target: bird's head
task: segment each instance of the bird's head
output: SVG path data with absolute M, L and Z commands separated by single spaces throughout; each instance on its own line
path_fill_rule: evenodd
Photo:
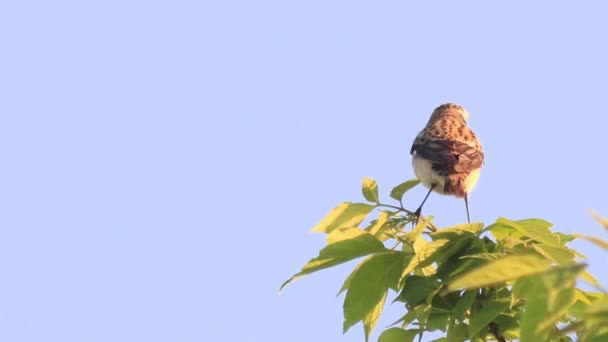
M 462 120 L 465 122 L 468 120 L 469 113 L 461 106 L 453 103 L 445 103 L 435 109 L 432 114 L 427 125 L 430 126 L 439 119 L 451 116 Z

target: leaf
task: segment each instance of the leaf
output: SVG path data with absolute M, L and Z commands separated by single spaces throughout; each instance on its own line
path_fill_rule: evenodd
M 601 225 L 605 228 L 608 229 L 608 219 L 605 218 L 600 216 L 595 212 L 593 210 L 589 210 L 589 214 Z
M 499 315 L 496 319 L 492 320 L 499 326 L 499 331 L 508 341 L 519 340 L 519 328 L 520 326 L 519 321 L 520 315 L 510 316 L 512 315 Z
M 599 238 L 591 236 L 580 234 L 573 234 L 578 238 L 580 238 L 588 241 L 595 244 L 600 247 L 605 248 L 603 249 L 608 249 L 608 241 L 603 240 Z
M 350 239 L 339 240 L 327 246 L 321 250 L 318 257 L 311 259 L 308 263 L 304 265 L 301 271 L 293 276 L 282 284 L 279 291 L 280 291 L 288 284 L 294 280 L 311 273 L 340 264 L 369 254 L 387 251 L 383 244 L 375 237 L 367 232 L 361 231 L 362 233 Z
M 575 255 L 573 251 L 567 247 L 561 246 L 556 246 L 541 244 L 531 245 L 532 249 L 537 252 L 543 256 L 547 259 L 552 261 L 560 265 L 566 266 L 576 263 L 575 259 Z
M 522 316 L 521 331 L 521 335 L 522 341 L 527 341 L 546 340 L 546 336 L 554 329 L 554 327 L 577 301 L 577 297 L 575 289 L 576 279 L 577 275 L 584 270 L 585 264 L 576 264 L 571 266 L 555 267 L 546 272 L 535 275 L 531 277 L 519 279 L 514 285 L 512 291 L 512 295 L 515 301 L 523 298 L 525 305 L 524 312 Z
M 395 300 L 406 303 L 412 307 L 422 302 L 432 293 L 440 287 L 439 281 L 431 277 L 426 277 L 413 275 L 406 278 L 403 289 L 399 295 Z
M 310 232 L 322 232 L 329 233 L 336 229 L 340 228 L 357 227 L 365 218 L 375 207 L 375 206 L 363 203 L 354 203 L 346 202 L 339 205 L 335 208 L 316 226 Z
M 487 326 L 500 314 L 504 311 L 509 308 L 509 302 L 503 301 L 494 301 L 485 305 L 479 312 L 475 313 L 471 316 L 469 330 L 469 337 L 473 336 L 478 333 L 482 329 Z
M 501 217 L 497 219 L 497 223 L 502 223 L 514 229 L 523 235 L 542 243 L 550 245 L 560 245 L 560 238 L 549 230 L 552 224 L 544 220 L 538 219 L 529 219 L 514 221 Z
M 469 335 L 468 332 L 468 326 L 465 324 L 456 324 L 458 325 L 453 325 L 448 328 L 447 335 L 447 341 L 450 342 L 460 342 L 468 340 Z
M 376 236 L 380 236 L 381 230 L 385 225 L 388 221 L 389 218 L 391 217 L 392 213 L 388 211 L 380 211 L 378 217 L 378 219 L 372 221 L 371 224 L 365 229 L 371 234 Z
M 424 220 L 420 220 L 420 222 L 409 232 L 405 234 L 404 234 L 403 238 L 412 244 L 416 242 L 427 226 L 427 222 Z
M 399 328 L 394 327 L 386 330 L 378 337 L 378 342 L 412 342 L 418 333 L 418 330 L 406 330 Z
M 370 234 L 365 231 L 361 229 L 353 227 L 349 227 L 347 228 L 339 228 L 334 230 L 326 236 L 326 241 L 328 245 L 345 240 L 349 240 L 363 235 Z
M 365 337 L 365 341 L 367 342 L 371 333 L 375 327 L 381 314 L 385 304 L 387 295 L 387 292 L 385 292 L 383 297 L 376 305 L 365 317 L 363 320 L 364 331 Z
M 464 234 L 470 234 L 474 236 L 478 235 L 482 230 L 484 226 L 483 223 L 472 223 L 468 224 L 461 224 L 447 228 L 443 228 L 431 234 L 431 238 L 434 240 L 439 239 L 452 239 Z
M 603 297 L 603 299 L 595 301 L 595 302 L 590 305 L 586 312 L 587 317 L 588 316 L 597 316 L 602 315 L 608 318 L 608 297 Z
M 534 254 L 526 254 L 518 255 L 516 254 L 507 256 L 503 258 L 490 261 L 485 264 L 459 276 L 448 284 L 446 291 L 449 292 L 457 290 L 478 288 L 496 284 L 545 271 L 550 267 L 550 262 Z
M 432 312 L 427 321 L 426 328 L 426 330 L 431 331 L 440 330 L 445 332 L 447 329 L 448 322 L 450 317 L 450 313 L 438 312 Z
M 498 253 L 482 253 L 467 255 L 460 257 L 463 259 L 477 259 L 490 260 L 494 260 L 502 258 L 506 256 L 504 253 L 500 253 L 496 252 Z
M 538 324 L 547 314 L 547 310 L 544 304 L 542 297 L 538 297 L 532 298 L 526 303 L 526 308 L 522 314 L 520 332 L 521 330 L 521 342 L 528 342 L 547 341 L 547 333 L 539 331 L 536 328 Z
M 375 203 L 379 203 L 378 186 L 375 180 L 372 179 L 367 177 L 363 177 L 362 192 L 365 199 L 371 202 Z
M 570 234 L 565 234 L 560 232 L 556 232 L 555 235 L 557 235 L 559 239 L 561 244 L 563 245 L 576 239 L 576 238 L 574 235 Z
M 358 271 L 360 267 L 366 263 L 369 258 L 373 257 L 373 255 L 366 258 L 357 265 L 345 280 L 337 295 L 338 296 L 343 292 L 349 289 L 352 279 L 354 276 Z
M 412 179 L 402 183 L 398 185 L 391 190 L 390 197 L 399 201 L 401 201 L 404 194 L 411 189 L 420 183 L 420 180 L 416 179 Z
M 465 317 L 466 312 L 469 310 L 475 299 L 476 294 L 473 290 L 468 290 L 463 293 L 453 309 L 453 316 L 460 321 L 463 322 Z
M 426 266 L 432 263 L 434 259 L 430 257 L 432 257 L 438 250 L 449 242 L 449 240 L 442 239 L 431 242 L 425 245 L 417 252 L 403 272 L 401 276 L 400 284 L 409 274 L 417 268 Z
M 380 301 L 384 299 L 389 288 L 395 287 L 404 265 L 404 253 L 400 252 L 387 252 L 373 255 L 362 264 L 351 278 L 349 287 L 345 297 L 343 308 L 345 321 L 343 327 L 345 332 L 351 327 L 358 322 L 366 318 Z

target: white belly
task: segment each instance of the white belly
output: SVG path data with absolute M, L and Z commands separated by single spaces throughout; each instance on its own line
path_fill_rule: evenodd
M 445 178 L 437 174 L 432 168 L 432 163 L 428 160 L 413 156 L 412 161 L 412 165 L 417 178 L 419 179 L 424 186 L 430 189 L 432 185 L 436 184 L 433 191 L 438 192 L 436 193 L 444 194 L 443 190 L 444 188 Z
M 430 189 L 433 184 L 436 184 L 432 191 L 442 194 L 447 194 L 443 191 L 446 180 L 445 177 L 437 174 L 432 168 L 432 163 L 425 159 L 413 156 L 412 161 L 412 165 L 417 178 L 419 179 L 424 186 Z M 471 192 L 477 183 L 480 173 L 480 169 L 476 169 L 469 173 L 464 180 L 464 185 L 467 194 Z

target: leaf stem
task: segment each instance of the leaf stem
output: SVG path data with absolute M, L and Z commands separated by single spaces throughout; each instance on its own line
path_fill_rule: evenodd
M 409 215 L 415 217 L 416 213 L 404 208 L 400 201 L 400 206 L 396 206 L 387 204 L 378 203 L 378 205 L 376 206 L 383 207 L 394 209 L 398 211 L 404 212 Z M 427 220 L 428 227 L 432 232 L 436 232 L 438 229 L 432 222 L 428 221 Z M 420 219 L 425 219 L 424 216 L 420 215 Z

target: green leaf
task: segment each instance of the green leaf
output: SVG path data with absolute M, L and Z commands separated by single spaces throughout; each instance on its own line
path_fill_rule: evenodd
M 420 180 L 416 179 L 412 179 L 402 183 L 398 185 L 391 190 L 390 197 L 399 201 L 401 201 L 404 194 L 411 189 L 420 183 Z
M 497 219 L 497 223 L 501 223 L 510 227 L 524 235 L 539 242 L 550 245 L 560 245 L 560 240 L 558 236 L 551 232 L 549 228 L 553 225 L 545 220 L 537 219 L 529 219 L 513 221 L 501 217 Z
M 493 321 L 499 326 L 499 332 L 508 340 L 506 341 L 518 340 L 520 335 L 519 329 L 520 327 L 519 320 L 520 316 L 518 315 L 510 316 L 512 315 L 500 315 Z
M 604 333 L 600 334 L 602 335 L 596 335 L 590 338 L 588 342 L 604 342 L 608 341 L 608 332 Z
M 464 234 L 471 234 L 472 236 L 476 236 L 482 231 L 483 227 L 483 223 L 471 223 L 469 224 L 461 224 L 447 228 L 443 228 L 431 234 L 431 238 L 434 240 L 441 239 L 451 239 L 456 238 Z
M 401 276 L 401 284 L 403 281 L 411 272 L 420 267 L 428 266 L 434 262 L 433 256 L 445 245 L 450 242 L 449 240 L 441 239 L 432 242 L 425 245 L 417 252 L 403 272 Z
M 344 310 L 344 333 L 357 322 L 361 321 L 373 311 L 380 301 L 384 299 L 389 288 L 395 287 L 404 265 L 404 260 L 405 254 L 401 252 L 387 252 L 373 255 L 362 264 L 351 278 L 349 288 L 346 294 L 343 308 Z
M 379 203 L 378 186 L 375 180 L 372 179 L 367 177 L 363 177 L 362 192 L 365 199 L 371 202 L 375 203 Z
M 480 253 L 462 256 L 461 258 L 464 259 L 475 259 L 492 260 L 496 260 L 502 258 L 506 256 L 504 253 L 500 253 L 496 252 L 498 253 Z
M 452 325 L 448 328 L 447 335 L 447 341 L 450 342 L 460 342 L 468 340 L 469 335 L 468 334 L 468 326 L 465 324 L 455 324 L 457 325 Z
M 440 330 L 445 332 L 447 329 L 448 321 L 450 317 L 450 313 L 440 312 L 433 312 L 429 317 L 426 324 L 426 330 L 431 331 Z
M 364 331 L 365 337 L 365 341 L 367 342 L 371 333 L 375 327 L 381 314 L 385 304 L 387 295 L 387 292 L 385 292 L 383 297 L 376 305 L 365 317 L 363 320 Z
M 395 325 L 401 323 L 401 327 L 405 327 L 411 324 L 414 320 L 418 320 L 418 325 L 423 325 L 426 321 L 432 310 L 432 306 L 427 304 L 421 304 L 409 310 L 406 314 L 396 321 L 388 325 L 390 326 Z
M 361 231 L 362 233 L 348 239 L 340 240 L 336 238 L 335 242 L 327 246 L 321 250 L 318 257 L 312 259 L 303 267 L 301 271 L 293 276 L 282 284 L 279 291 L 280 291 L 288 284 L 294 280 L 311 273 L 340 264 L 369 254 L 387 251 L 384 245 L 375 237 L 367 232 Z M 345 232 L 343 234 L 352 234 Z
M 563 245 L 576 239 L 576 238 L 574 235 L 570 234 L 565 234 L 560 232 L 556 232 L 555 235 L 557 235 L 559 239 L 561 244 Z
M 500 314 L 504 311 L 509 308 L 509 302 L 505 301 L 495 301 L 488 303 L 479 311 L 471 315 L 469 330 L 469 337 L 471 337 L 478 333 L 482 329 L 487 326 Z
M 476 294 L 475 291 L 468 290 L 463 293 L 453 309 L 453 316 L 461 322 L 463 322 L 465 317 L 466 312 L 470 309 L 475 299 Z
M 524 299 L 525 307 L 521 322 L 521 341 L 547 340 L 547 336 L 551 333 L 556 323 L 558 323 L 576 302 L 578 298 L 575 291 L 576 277 L 586 266 L 582 264 L 567 266 L 555 267 L 543 273 L 535 275 L 531 277 L 519 279 L 513 286 L 512 294 L 515 302 L 519 299 Z
M 545 271 L 550 267 L 550 262 L 534 254 L 526 254 L 518 255 L 516 254 L 507 256 L 503 258 L 490 261 L 485 264 L 459 276 L 448 284 L 446 291 L 450 292 L 455 290 L 479 288 L 496 284 Z
M 366 258 L 357 265 L 345 280 L 337 295 L 338 296 L 343 292 L 349 289 L 352 279 L 356 273 L 357 273 L 360 267 L 366 263 L 368 259 L 369 259 L 374 256 L 373 255 Z
M 412 342 L 418 333 L 418 330 L 406 330 L 399 328 L 394 327 L 386 330 L 379 336 L 378 342 Z
M 399 295 L 395 300 L 406 303 L 412 307 L 424 301 L 429 295 L 437 290 L 440 286 L 439 281 L 431 277 L 426 277 L 413 275 L 406 278 L 403 289 Z
M 316 226 L 310 232 L 322 232 L 329 233 L 336 229 L 354 227 L 358 226 L 375 207 L 375 206 L 363 203 L 355 203 L 345 202 L 335 208 Z
M 513 292 L 516 292 L 515 287 L 519 286 L 523 289 L 519 291 L 527 298 L 525 308 L 522 314 L 520 326 L 520 334 L 521 342 L 526 342 L 547 341 L 547 333 L 539 331 L 536 328 L 548 313 L 545 301 L 547 299 L 543 296 L 545 289 L 541 281 L 539 281 L 540 275 L 538 275 L 533 278 L 523 278 L 517 281 L 515 286 Z M 525 282 L 525 286 L 519 285 Z

